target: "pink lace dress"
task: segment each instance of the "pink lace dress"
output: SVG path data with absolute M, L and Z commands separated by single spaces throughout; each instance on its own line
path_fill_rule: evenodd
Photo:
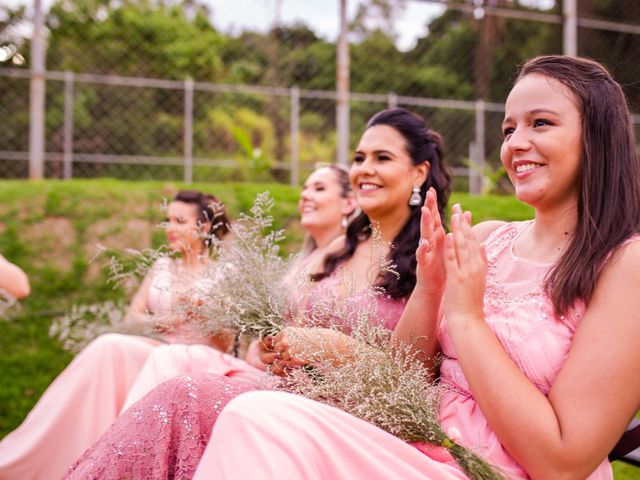
M 173 378 L 153 390 L 121 415 L 90 449 L 85 452 L 70 469 L 65 478 L 83 480 L 89 479 L 114 480 L 123 478 L 142 479 L 173 478 L 177 480 L 186 480 L 192 477 L 207 444 L 211 430 L 221 410 L 228 402 L 242 393 L 258 389 L 269 389 L 275 378 L 264 373 L 264 380 L 259 387 L 232 381 L 225 377 L 200 373 L 187 376 L 183 375 Z M 375 306 L 379 318 L 388 328 L 394 328 L 404 308 L 405 301 L 379 297 Z M 333 295 L 335 285 L 334 280 L 328 279 L 318 283 L 324 284 L 321 291 Z M 362 301 L 371 301 L 366 295 L 359 294 Z
M 194 479 L 280 479 L 284 471 L 289 478 L 338 479 L 360 478 L 417 480 L 426 478 L 442 480 L 466 478 L 445 449 L 424 444 L 408 444 L 372 425 L 331 407 L 286 392 L 248 392 L 233 400 L 220 415 L 213 429 L 211 438 L 195 475 Z M 550 265 L 536 263 L 514 256 L 513 241 L 529 222 L 516 222 L 501 227 L 486 241 L 489 265 L 484 310 L 486 320 L 511 358 L 541 392 L 547 393 L 568 356 L 573 336 L 584 312 L 584 306 L 580 305 L 562 318 L 556 318 L 550 301 L 542 290 L 543 279 Z M 440 416 L 443 427 L 457 436 L 460 443 L 475 450 L 503 471 L 508 479 L 527 479 L 528 475 L 501 445 L 474 399 L 457 358 L 444 321 L 438 336 L 446 359 L 441 368 L 441 381 L 450 387 L 441 404 Z M 605 458 L 590 476 L 588 480 L 611 480 L 613 471 Z
M 250 371 L 251 367 L 241 361 L 205 345 L 207 339 L 187 324 L 174 325 L 158 339 L 122 334 L 108 334 L 100 336 L 79 353 L 47 389 L 21 425 L 0 442 L 0 480 L 55 480 L 61 478 L 69 467 L 109 426 L 122 411 L 125 405 L 142 396 L 158 384 L 178 373 L 187 373 L 199 370 L 234 376 Z M 172 318 L 172 260 L 160 259 L 152 268 L 147 307 L 154 317 Z M 212 287 L 210 280 L 203 278 L 192 281 L 195 290 Z

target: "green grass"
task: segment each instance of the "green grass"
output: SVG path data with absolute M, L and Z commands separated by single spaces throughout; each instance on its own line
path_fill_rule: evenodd
M 22 304 L 20 311 L 10 319 L 0 321 L 0 438 L 17 427 L 48 385 L 72 358 L 47 336 L 52 317 L 65 311 L 77 302 L 91 303 L 108 299 L 124 299 L 125 293 L 121 290 L 114 290 L 106 283 L 106 274 L 91 261 L 97 242 L 113 248 L 159 246 L 164 240 L 164 233 L 156 227 L 163 217 L 159 207 L 164 197 L 170 199 L 183 184 L 168 182 L 131 182 L 107 179 L 96 180 L 50 181 L 0 181 L 0 252 L 28 272 L 32 285 L 32 294 Z M 284 244 L 285 251 L 292 252 L 298 248 L 303 235 L 297 220 L 296 206 L 299 190 L 282 184 L 249 184 L 213 183 L 192 185 L 188 187 L 213 193 L 225 203 L 231 218 L 250 208 L 257 193 L 268 190 L 277 202 L 273 212 L 277 228 L 287 228 L 287 239 Z M 516 220 L 531 218 L 533 210 L 510 197 L 474 197 L 464 194 L 457 194 L 451 199 L 474 213 L 474 222 L 491 219 Z M 638 477 L 638 469 L 616 462 L 614 470 L 616 480 L 630 480 Z

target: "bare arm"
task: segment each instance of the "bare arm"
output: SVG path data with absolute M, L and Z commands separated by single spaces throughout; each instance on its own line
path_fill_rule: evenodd
M 419 350 L 422 358 L 428 368 L 432 368 L 434 359 L 439 350 L 437 332 L 441 316 L 441 302 L 445 284 L 446 275 L 443 260 L 443 250 L 445 234 L 437 208 L 437 199 L 434 191 L 430 188 L 425 201 L 425 205 L 422 210 L 421 229 L 421 241 L 416 253 L 417 265 L 416 275 L 417 279 L 416 286 L 409 299 L 398 324 L 395 330 L 396 335 L 400 340 L 413 344 L 415 348 Z M 474 233 L 479 242 L 484 241 L 491 232 L 504 223 L 493 221 L 480 223 L 474 229 Z M 460 208 L 457 204 L 452 210 L 459 212 Z
M 19 267 L 10 262 L 0 255 L 0 288 L 8 293 L 16 299 L 21 299 L 27 297 L 30 293 L 30 285 L 29 280 L 25 272 Z
M 420 357 L 428 368 L 432 368 L 434 359 L 439 350 L 437 338 L 437 332 L 440 319 L 440 308 L 445 280 L 445 272 L 442 257 L 442 251 L 445 234 L 437 207 L 437 199 L 434 189 L 429 189 L 426 196 L 425 203 L 421 210 L 420 241 L 416 253 L 416 284 L 394 332 L 399 340 L 411 345 L 419 352 Z
M 467 221 L 452 222 L 453 237 L 448 237 L 445 247 L 447 282 L 445 308 L 449 331 L 461 365 L 474 395 L 489 424 L 507 450 L 534 479 L 584 479 L 603 461 L 640 405 L 640 384 L 637 380 L 637 372 L 640 368 L 640 323 L 638 319 L 640 300 L 636 293 L 640 285 L 640 243 L 630 244 L 603 270 L 585 315 L 575 333 L 569 355 L 547 397 L 539 391 L 509 357 L 482 316 L 482 302 L 486 264 L 482 249 L 475 240 Z
M 153 269 L 151 269 L 145 277 L 140 287 L 133 297 L 126 311 L 124 320 L 125 328 L 133 332 L 142 330 L 149 320 L 148 307 L 148 298 L 151 282 L 151 278 L 153 274 Z

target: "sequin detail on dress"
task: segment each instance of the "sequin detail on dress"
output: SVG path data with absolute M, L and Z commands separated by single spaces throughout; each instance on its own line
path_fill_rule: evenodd
M 89 480 L 114 480 L 126 478 L 139 479 L 169 479 L 184 480 L 191 479 L 208 441 L 214 423 L 222 409 L 230 400 L 243 393 L 257 388 L 250 385 L 228 380 L 224 377 L 203 374 L 176 377 L 162 384 L 125 412 L 105 433 L 94 446 L 86 451 L 67 472 L 66 479 Z

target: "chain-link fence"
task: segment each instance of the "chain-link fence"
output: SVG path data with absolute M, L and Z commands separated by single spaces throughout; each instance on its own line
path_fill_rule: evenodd
M 421 114 L 447 139 L 447 159 L 458 175 L 456 188 L 478 191 L 498 177 L 502 104 L 519 63 L 534 55 L 571 51 L 603 61 L 625 88 L 632 111 L 640 113 L 640 64 L 632 60 L 640 53 L 640 2 L 633 0 L 602 1 L 592 0 L 470 0 L 466 1 L 368 0 L 238 0 L 233 2 L 214 0 L 99 2 L 84 0 L 57 0 L 43 7 L 46 40 L 45 69 L 37 70 L 32 46 L 34 11 L 17 5 L 0 7 L 0 119 L 0 178 L 26 178 L 34 157 L 34 85 L 39 80 L 44 85 L 43 136 L 44 176 L 56 178 L 107 176 L 132 179 L 183 179 L 187 181 L 270 180 L 296 182 L 315 163 L 336 160 L 340 136 L 347 135 L 353 149 L 369 116 L 386 106 L 404 106 Z M 349 47 L 348 131 L 337 130 L 336 119 L 338 56 L 336 52 L 341 3 L 346 6 Z

